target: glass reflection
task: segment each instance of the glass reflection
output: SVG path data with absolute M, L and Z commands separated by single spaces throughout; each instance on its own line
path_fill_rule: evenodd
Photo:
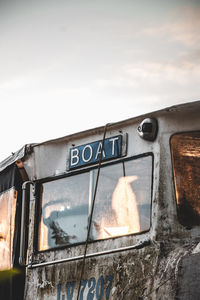
M 101 168 L 96 197 L 91 228 L 89 237 L 90 241 L 104 239 L 123 235 L 132 234 L 148 230 L 150 226 L 151 188 L 152 158 L 149 156 Z M 94 189 L 96 182 L 97 170 L 95 169 L 88 172 L 42 184 L 41 193 L 41 204 L 39 232 L 39 251 L 57 247 L 85 242 L 88 228 L 88 224 L 94 193 Z
M 39 250 L 44 250 L 60 246 L 83 242 L 86 238 L 87 231 L 88 213 L 89 182 L 88 174 L 79 174 L 74 177 L 70 177 L 43 184 L 42 195 L 42 207 L 39 231 Z
M 174 177 L 176 193 L 177 208 L 178 216 L 180 223 L 185 226 L 190 227 L 197 225 L 200 225 L 200 191 L 199 193 L 200 186 L 199 181 L 200 183 L 200 132 L 193 132 L 189 133 L 185 133 L 179 134 L 174 135 L 171 139 L 171 143 L 172 157 Z
M 101 239 L 145 231 L 150 228 L 151 191 L 151 173 L 152 157 L 148 157 L 117 164 L 113 166 L 102 168 L 100 177 L 93 218 L 93 226 L 91 232 L 91 239 Z

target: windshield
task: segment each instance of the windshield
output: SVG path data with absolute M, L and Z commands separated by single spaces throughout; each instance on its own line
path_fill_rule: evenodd
M 91 241 L 109 238 L 124 235 L 137 233 L 149 230 L 150 226 L 151 198 L 152 170 L 152 156 L 146 156 L 135 159 L 107 166 L 101 168 L 93 216 L 92 221 L 92 225 L 89 237 Z M 97 168 L 84 173 L 42 184 L 41 195 L 40 220 L 38 242 L 38 250 L 44 250 L 61 246 L 81 243 L 86 240 L 89 216 L 90 213 L 97 173 Z

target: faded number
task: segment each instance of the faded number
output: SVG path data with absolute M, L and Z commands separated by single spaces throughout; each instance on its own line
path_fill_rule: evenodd
M 81 280 L 81 286 L 79 300 L 85 300 L 83 299 L 92 300 L 102 300 L 105 292 L 105 297 L 104 299 L 108 300 L 110 295 L 111 288 L 114 276 L 112 275 L 107 275 L 105 280 L 103 276 L 100 276 L 97 281 L 94 277 L 93 277 L 88 280 Z M 57 300 L 73 300 L 73 296 L 75 288 L 76 286 L 77 288 L 78 284 L 75 280 L 71 282 L 67 282 L 66 285 L 66 292 L 62 294 L 62 285 L 58 283 L 57 290 Z M 86 288 L 87 286 L 87 292 L 86 290 L 85 292 Z

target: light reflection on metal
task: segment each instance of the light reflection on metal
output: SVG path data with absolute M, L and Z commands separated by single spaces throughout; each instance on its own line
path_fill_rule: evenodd
M 0 270 L 7 270 L 12 268 L 12 254 L 13 244 L 14 230 L 15 218 L 16 206 L 17 194 L 16 189 L 15 191 L 14 188 L 6 192 L 1 194 L 0 197 Z

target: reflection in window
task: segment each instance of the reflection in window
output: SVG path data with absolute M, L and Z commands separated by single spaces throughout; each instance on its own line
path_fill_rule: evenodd
M 150 225 L 151 188 L 151 172 L 152 158 L 149 156 L 142 158 L 121 163 L 101 169 L 101 170 L 93 218 L 93 224 L 91 236 L 92 239 L 101 239 L 145 231 L 149 229 Z
M 175 185 L 177 206 L 178 216 L 179 220 L 182 225 L 190 227 L 196 225 L 200 225 L 200 132 L 194 132 L 192 133 L 188 133 L 178 134 L 174 135 L 171 139 L 171 143 L 172 157 L 174 177 Z
M 39 250 L 43 250 L 60 246 L 83 242 L 85 240 L 87 232 L 88 215 L 89 179 L 88 173 L 85 173 L 43 184 L 42 197 L 42 213 L 39 234 Z
M 101 168 L 95 203 L 94 211 L 90 236 L 90 240 L 96 240 L 136 233 L 149 230 L 150 226 L 151 191 L 152 171 L 152 156 L 148 156 L 112 165 Z M 94 170 L 43 184 L 41 192 L 41 212 L 39 231 L 39 251 L 52 248 L 85 242 L 88 228 L 89 213 L 90 213 L 97 173 L 96 168 Z
M 16 206 L 17 192 L 13 189 L 11 189 L 1 194 L 0 195 L 0 270 L 7 270 L 12 268 L 12 254 L 13 244 L 14 230 L 15 218 Z

